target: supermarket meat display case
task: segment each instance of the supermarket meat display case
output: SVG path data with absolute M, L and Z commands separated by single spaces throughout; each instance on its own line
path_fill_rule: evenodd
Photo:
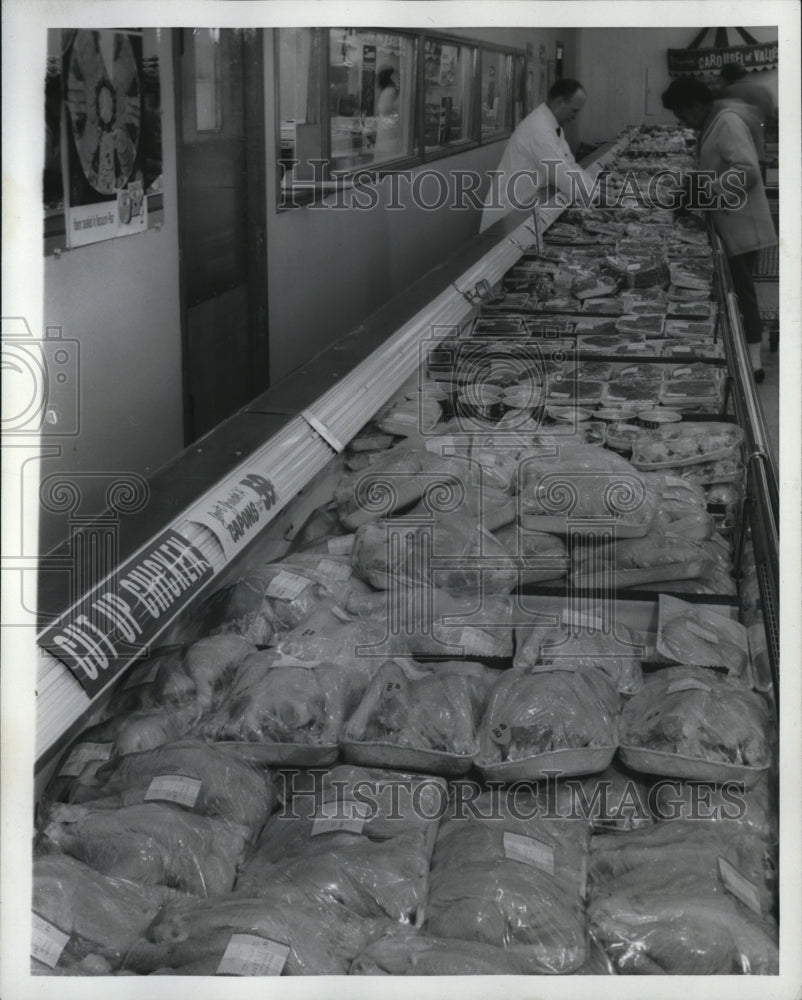
M 668 163 L 688 164 L 682 130 L 634 128 L 598 153 L 588 170 L 604 179 L 615 210 L 542 207 L 525 220 L 509 219 L 474 240 L 351 333 L 189 448 L 152 479 L 147 511 L 119 523 L 118 564 L 67 609 L 66 573 L 42 573 L 39 607 L 54 616 L 39 636 L 32 968 L 36 974 L 435 975 L 777 974 L 778 962 L 779 486 L 721 245 L 700 219 L 641 203 L 630 188 Z M 103 549 L 102 517 L 45 561 L 48 568 Z

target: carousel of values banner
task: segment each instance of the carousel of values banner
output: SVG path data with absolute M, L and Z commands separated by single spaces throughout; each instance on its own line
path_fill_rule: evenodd
M 744 70 L 765 70 L 777 68 L 778 62 L 778 42 L 743 46 L 733 46 L 725 48 L 669 49 L 668 54 L 669 73 L 673 75 L 702 73 L 718 71 L 726 65 L 735 64 L 742 66 Z

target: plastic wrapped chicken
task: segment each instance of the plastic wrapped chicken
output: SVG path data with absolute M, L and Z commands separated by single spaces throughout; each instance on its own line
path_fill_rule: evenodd
M 192 895 L 214 895 L 229 892 L 233 886 L 237 865 L 242 861 L 249 832 L 247 827 L 188 812 L 180 806 L 158 802 L 145 802 L 115 809 L 94 809 L 90 806 L 57 804 L 51 807 L 46 825 L 39 839 L 39 849 L 46 851 L 59 850 L 86 863 L 100 873 L 151 885 L 164 885 Z
M 501 947 L 476 941 L 462 941 L 425 934 L 407 925 L 398 925 L 389 928 L 385 933 L 371 943 L 354 960 L 349 971 L 351 975 L 423 976 L 527 974 L 530 970 L 525 959 Z
M 388 661 L 381 666 L 367 688 L 360 704 L 343 727 L 341 743 L 347 759 L 379 766 L 405 766 L 437 773 L 454 774 L 467 772 L 478 749 L 476 732 L 494 672 L 476 663 L 440 663 L 430 668 L 408 661 Z
M 187 739 L 166 744 L 156 749 L 113 759 L 97 770 L 92 786 L 83 784 L 71 800 L 93 809 L 112 809 L 148 802 L 172 802 L 199 815 L 213 817 L 246 827 L 254 839 L 277 802 L 277 791 L 272 778 L 266 771 L 256 769 L 236 755 L 212 744 Z
M 764 841 L 749 832 L 712 819 L 662 822 L 645 829 L 597 835 L 592 840 L 589 921 L 592 935 L 602 944 L 619 974 L 688 975 L 777 974 L 779 960 L 776 925 L 770 913 L 773 904 L 772 877 Z
M 633 444 L 632 464 L 638 468 L 646 470 L 693 465 L 734 457 L 743 441 L 743 430 L 733 423 L 700 422 L 683 421 L 679 424 L 670 424 L 653 430 L 645 431 Z
M 516 667 L 504 672 L 491 690 L 480 728 L 480 750 L 476 762 L 486 778 L 537 779 L 550 767 L 559 766 L 565 774 L 586 773 L 604 770 L 612 761 L 618 741 L 619 696 L 606 674 L 595 666 L 580 666 L 574 671 L 533 672 L 531 668 Z
M 352 554 L 352 564 L 357 575 L 379 589 L 389 590 L 401 586 L 435 586 L 456 594 L 475 593 L 482 588 L 485 593 L 508 593 L 517 585 L 518 573 L 513 560 L 503 545 L 472 516 L 456 513 L 428 524 L 413 520 L 378 520 L 357 529 Z
M 617 621 L 606 627 L 601 613 L 586 612 L 573 614 L 567 609 L 559 625 L 539 627 L 522 626 L 516 629 L 516 651 L 513 663 L 515 667 L 526 668 L 534 672 L 544 672 L 557 670 L 572 671 L 582 667 L 594 666 L 605 673 L 619 692 L 628 695 L 636 693 L 642 686 L 641 662 L 644 651 L 636 636 L 622 623 Z
M 736 683 L 752 687 L 752 676 L 747 629 L 738 622 L 708 608 L 693 605 L 667 595 L 660 595 L 660 621 L 657 645 L 658 651 L 673 662 L 726 669 L 726 677 Z
M 354 957 L 385 929 L 386 920 L 361 918 L 333 897 L 277 876 L 259 897 L 249 897 L 237 894 L 209 900 L 178 900 L 167 905 L 126 956 L 124 970 L 142 974 L 265 976 L 274 975 L 345 975 Z
M 621 753 L 625 763 L 639 770 L 702 780 L 741 778 L 750 782 L 769 766 L 772 740 L 771 716 L 765 699 L 754 692 L 738 687 L 707 668 L 688 666 L 663 668 L 645 680 L 642 691 L 624 706 L 621 721 Z
M 379 591 L 363 596 L 351 596 L 345 609 L 356 617 L 391 622 L 409 644 L 410 654 L 418 656 L 449 655 L 470 657 L 511 658 L 513 651 L 513 626 L 515 611 L 515 601 L 507 595 L 487 594 L 454 595 L 442 589 L 418 587 L 412 587 L 389 591 Z
M 343 765 L 324 773 L 317 771 L 308 772 L 305 784 L 303 771 L 295 773 L 287 806 L 269 819 L 252 856 L 243 865 L 236 884 L 236 895 L 252 896 L 271 893 L 277 879 L 285 879 L 319 897 L 343 902 L 350 911 L 365 917 L 384 915 L 394 920 L 420 923 L 428 892 L 429 865 L 440 813 L 446 809 L 446 785 L 442 779 L 408 773 Z
M 577 586 L 627 588 L 665 581 L 696 579 L 710 574 L 715 567 L 711 553 L 704 543 L 672 533 L 669 529 L 652 528 L 645 536 L 634 538 L 621 538 L 576 550 L 572 566 L 572 578 Z
M 198 732 L 206 740 L 234 741 L 261 745 L 263 763 L 312 763 L 293 755 L 292 748 L 335 748 L 345 716 L 357 702 L 363 690 L 364 678 L 360 671 L 332 663 L 308 664 L 282 663 L 281 656 L 271 649 L 251 655 L 242 663 L 217 711 L 203 721 Z M 270 759 L 271 746 L 276 750 L 275 759 Z
M 587 950 L 584 898 L 589 836 L 588 825 L 579 820 L 549 817 L 532 794 L 516 795 L 514 811 L 508 798 L 485 792 L 467 809 L 450 810 L 440 826 L 432 860 L 429 898 L 423 930 L 432 936 L 503 948 L 531 974 L 575 972 L 585 961 Z
M 32 891 L 33 927 L 32 950 L 32 973 L 39 974 L 101 975 L 110 973 L 120 966 L 129 948 L 147 928 L 162 906 L 177 894 L 164 886 L 152 886 L 100 874 L 82 862 L 63 854 L 52 854 L 34 860 Z

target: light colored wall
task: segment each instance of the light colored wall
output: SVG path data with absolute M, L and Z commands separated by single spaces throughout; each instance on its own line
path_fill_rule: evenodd
M 309 206 L 279 213 L 276 209 L 276 167 L 270 152 L 276 127 L 274 102 L 270 82 L 274 77 L 273 32 L 265 32 L 267 162 L 268 296 L 271 382 L 275 382 L 351 330 L 385 302 L 437 265 L 478 232 L 479 211 L 454 209 L 452 197 L 443 208 L 429 212 L 413 205 L 408 186 L 401 189 L 402 210 L 389 210 L 390 190 L 387 180 L 380 187 L 381 203 L 369 211 L 326 210 Z M 557 39 L 565 44 L 564 75 L 576 75 L 575 29 L 460 28 L 448 33 L 510 45 L 525 51 L 528 42 L 532 43 L 536 74 L 540 44 L 546 45 L 546 59 L 553 58 Z M 453 170 L 489 171 L 496 168 L 505 144 L 503 140 L 417 168 L 412 175 L 435 168 L 446 176 L 453 192 Z M 426 199 L 434 198 L 434 186 L 423 190 Z
M 160 54 L 165 220 L 161 229 L 63 252 L 60 258 L 46 257 L 44 268 L 44 324 L 62 327 L 62 336 L 80 341 L 80 434 L 72 439 L 60 439 L 63 455 L 42 461 L 42 477 L 55 472 L 136 472 L 146 477 L 183 447 L 180 316 L 179 305 L 176 155 L 173 68 L 169 32 L 162 32 Z M 41 540 L 44 551 L 61 540 L 64 533 L 64 518 L 43 513 Z M 103 509 L 104 487 L 99 479 L 81 479 L 86 513 Z
M 589 115 L 586 107 L 580 118 L 581 140 L 592 143 L 611 140 L 626 126 L 647 123 L 657 124 L 675 122 L 674 116 L 662 108 L 661 95 L 671 81 L 668 71 L 667 49 L 687 47 L 700 29 L 688 26 L 663 28 L 627 27 L 577 29 L 577 55 L 578 75 L 588 90 L 594 113 Z M 777 69 L 750 74 L 750 78 L 768 87 L 777 98 Z M 778 33 L 775 27 L 747 27 L 748 31 L 759 41 L 777 41 Z

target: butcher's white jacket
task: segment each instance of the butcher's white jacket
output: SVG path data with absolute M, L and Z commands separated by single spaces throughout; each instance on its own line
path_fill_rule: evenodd
M 550 183 L 566 198 L 566 204 L 571 203 L 574 192 L 569 175 L 570 171 L 577 171 L 588 192 L 592 191 L 593 180 L 576 162 L 562 131 L 558 134 L 559 124 L 546 103 L 542 103 L 521 122 L 511 136 L 497 169 L 502 175 L 493 179 L 485 199 L 480 228 L 481 233 L 515 208 L 532 207 L 536 192 Z M 515 174 L 521 171 L 532 171 L 536 177 L 522 176 L 514 180 Z M 544 161 L 557 161 L 557 165 L 548 168 Z M 511 192 L 518 206 L 509 201 Z

